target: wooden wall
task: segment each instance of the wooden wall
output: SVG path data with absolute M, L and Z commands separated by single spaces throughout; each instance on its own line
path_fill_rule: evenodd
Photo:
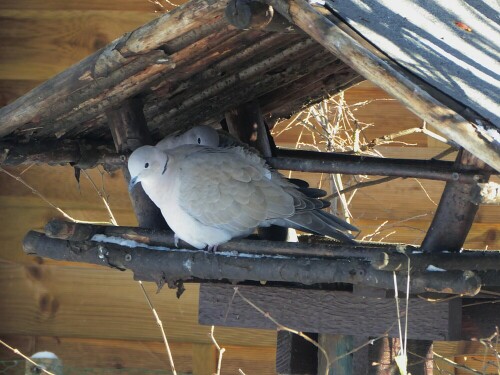
M 0 337 L 28 354 L 41 350 L 51 350 L 60 355 L 68 369 L 78 373 L 91 369 L 98 373 L 155 373 L 168 367 L 161 336 L 137 282 L 133 281 L 130 273 L 97 267 L 51 261 L 24 255 L 21 246 L 22 237 L 29 229 L 41 229 L 48 219 L 62 216 L 43 199 L 4 173 L 0 173 Z M 102 1 L 34 0 L 5 0 L 0 3 L 0 100 L 2 106 L 126 32 L 154 18 L 159 7 L 146 0 Z M 358 192 L 351 205 L 352 221 L 362 229 L 362 235 L 374 232 L 385 220 L 389 221 L 374 238 L 416 243 L 420 241 L 430 221 L 443 187 L 442 183 L 407 179 L 363 189 Z M 165 288 L 157 295 L 155 285 L 147 284 L 147 289 L 165 326 L 178 370 L 182 373 L 209 374 L 215 370 L 215 352 L 208 335 L 209 327 L 197 325 L 198 286 L 190 284 L 181 299 L 176 299 L 175 292 Z M 47 200 L 78 220 L 107 221 L 108 216 L 100 199 L 89 180 L 83 175 L 79 186 L 75 181 L 72 169 L 65 167 L 36 166 L 9 170 L 22 178 Z M 222 374 L 237 374 L 239 367 L 248 374 L 274 374 L 275 332 L 216 328 L 215 334 L 221 345 L 226 347 Z M 376 124 L 365 133 L 369 139 L 421 124 L 419 120 L 395 101 L 377 101 L 356 110 L 358 120 Z M 103 175 L 95 170 L 89 173 L 96 185 L 108 195 L 112 210 L 120 225 L 135 225 L 122 174 Z M 482 207 L 466 246 L 478 248 L 500 248 L 498 210 Z M 443 149 L 442 145 L 421 135 L 412 135 L 404 140 L 417 145 L 402 149 L 394 146 L 379 148 L 385 156 L 431 157 Z M 351 103 L 388 96 L 366 82 L 347 93 L 346 100 Z M 478 347 L 458 345 L 437 346 L 449 355 L 473 353 Z M 296 128 L 276 138 L 282 145 L 295 145 L 300 129 Z M 0 348 L 0 374 L 5 361 L 16 358 L 13 353 Z M 312 184 L 325 183 L 325 176 L 305 176 Z

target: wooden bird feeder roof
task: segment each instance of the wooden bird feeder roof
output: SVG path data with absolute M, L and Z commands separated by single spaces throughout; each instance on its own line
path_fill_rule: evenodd
M 498 91 L 495 82 L 494 36 L 487 27 L 476 26 L 480 20 L 495 23 L 479 12 L 469 14 L 469 25 L 449 18 L 429 17 L 424 5 L 411 7 L 404 1 L 389 9 L 374 1 L 368 4 L 356 0 L 347 6 L 330 1 L 312 6 L 302 0 L 271 0 L 267 3 L 236 0 L 193 0 L 123 36 L 0 110 L 0 138 L 7 142 L 32 142 L 64 139 L 112 141 L 108 125 L 107 113 L 128 98 L 141 98 L 149 129 L 155 140 L 178 129 L 200 124 L 218 125 L 227 111 L 243 103 L 256 101 L 269 122 L 288 116 L 307 105 L 352 86 L 367 78 L 401 101 L 411 110 L 448 137 L 495 168 L 500 169 Z
M 461 148 L 455 163 L 438 160 L 389 159 L 280 149 L 276 157 L 267 157 L 268 164 L 277 169 L 424 178 L 446 181 L 446 186 L 427 235 L 420 247 L 363 242 L 353 245 L 315 241 L 297 244 L 248 240 L 231 241 L 218 247 L 227 253 L 176 250 L 173 232 L 157 230 L 163 226 L 158 209 L 138 189 L 130 195 L 141 228 L 134 228 L 51 222 L 42 233 L 30 231 L 22 242 L 26 253 L 62 260 L 76 261 L 132 270 L 138 279 L 178 288 L 181 294 L 183 281 L 265 281 L 317 286 L 349 283 L 363 288 L 394 288 L 394 271 L 402 275 L 400 290 L 410 278 L 412 293 L 435 292 L 474 296 L 485 286 L 497 288 L 499 284 L 500 255 L 496 252 L 459 254 L 479 206 L 473 202 L 479 183 L 487 183 L 490 176 L 500 170 L 500 128 L 498 100 L 498 53 L 494 45 L 500 38 L 487 0 L 472 10 L 457 1 L 451 5 L 400 0 L 385 7 L 384 0 L 323 1 L 312 5 L 304 0 L 193 0 L 120 38 L 0 110 L 0 165 L 21 162 L 75 163 L 80 169 L 82 157 L 89 167 L 112 155 L 122 167 L 127 157 L 119 154 L 178 130 L 200 124 L 217 125 L 247 103 L 259 110 L 259 135 L 266 134 L 262 114 L 270 125 L 279 118 L 287 117 L 309 105 L 367 79 L 383 89 Z M 437 324 L 442 330 L 418 323 L 420 330 L 410 331 L 409 337 L 431 339 L 471 338 L 467 332 L 460 337 L 462 306 L 448 303 L 421 320 Z M 96 234 L 144 241 L 147 245 L 168 245 L 164 252 L 94 241 Z M 369 321 L 362 330 L 349 322 L 349 333 L 373 337 L 380 334 Z M 201 321 L 207 324 L 222 324 L 214 318 L 225 314 L 211 310 L 204 315 L 202 306 Z M 298 324 L 301 330 L 336 333 L 331 327 Z M 341 321 L 325 314 L 311 319 L 312 323 Z M 495 313 L 478 314 L 478 320 L 494 323 Z M 215 305 L 206 289 L 202 305 Z M 232 257 L 234 253 L 267 255 L 263 257 Z M 82 144 L 99 144 L 87 150 Z M 350 317 L 352 309 L 349 304 L 345 316 Z M 214 285 L 216 296 L 223 294 Z

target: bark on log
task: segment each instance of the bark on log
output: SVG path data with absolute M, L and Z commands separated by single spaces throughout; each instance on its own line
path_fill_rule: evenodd
M 339 60 L 324 68 L 317 70 L 299 79 L 285 85 L 273 91 L 258 98 L 258 100 L 271 128 L 278 121 L 284 118 L 289 118 L 294 114 L 304 109 L 304 102 L 308 105 L 313 105 L 350 87 L 365 80 L 358 73 L 348 68 Z
M 203 281 L 220 282 L 263 281 L 293 283 L 299 283 L 305 285 L 343 283 L 371 286 L 379 288 L 394 289 L 393 275 L 389 272 L 379 271 L 372 269 L 368 262 L 358 259 L 306 258 L 289 256 L 257 255 L 238 255 L 231 247 L 231 243 L 227 243 L 220 252 L 214 253 L 201 250 L 173 249 L 162 247 L 161 252 L 154 248 L 129 247 L 107 242 L 85 241 L 69 241 L 50 238 L 40 233 L 32 231 L 26 235 L 23 244 L 26 253 L 54 259 L 97 264 L 122 269 L 132 269 L 135 278 L 145 281 L 154 281 L 161 286 L 164 282 L 174 286 L 180 281 Z M 480 291 L 481 281 L 472 271 L 449 271 L 447 272 L 417 272 L 410 277 L 411 293 L 431 292 L 474 295 Z M 406 276 L 400 274 L 398 287 L 403 292 L 406 288 Z M 108 238 L 104 240 L 122 243 L 124 239 Z M 93 237 L 95 240 L 104 238 Z
M 115 154 L 115 148 L 108 144 L 91 142 L 64 140 L 62 141 L 49 141 L 24 144 L 19 144 L 0 142 L 0 165 L 11 166 L 18 166 L 24 164 L 39 164 L 60 165 L 69 164 L 82 169 L 86 169 L 93 168 L 100 164 L 104 165 L 106 169 L 111 170 L 116 169 L 123 165 L 126 160 L 125 155 Z
M 301 76 L 309 72 L 305 67 L 304 58 L 311 54 L 318 54 L 322 48 L 309 39 L 307 39 L 290 45 L 279 53 L 250 65 L 240 66 L 238 70 L 224 75 L 224 78 L 216 77 L 213 82 L 203 80 L 203 73 L 198 77 L 193 77 L 192 82 L 200 91 L 194 94 L 190 91 L 186 91 L 171 101 L 166 102 L 167 111 L 161 106 L 155 109 L 156 116 L 152 117 L 149 113 L 150 124 L 153 129 L 157 127 L 162 123 L 176 117 L 177 121 L 183 122 L 179 117 L 180 112 L 186 115 L 186 121 L 193 118 L 198 108 L 203 108 L 210 112 L 217 111 L 222 115 L 226 110 L 233 106 L 237 96 L 238 100 L 253 98 L 260 87 L 265 87 L 266 91 L 270 91 L 290 80 L 294 73 Z M 284 64 L 284 73 L 267 76 L 263 80 L 263 74 L 269 71 L 271 67 L 275 67 L 279 64 Z M 325 59 L 321 61 L 316 60 L 314 66 L 308 69 L 319 68 L 336 59 L 327 60 L 332 56 L 325 55 Z M 217 101 L 218 106 L 214 106 L 207 110 L 205 100 L 213 100 L 214 96 Z M 237 93 L 228 91 L 232 88 L 236 88 Z M 218 109 L 223 103 L 226 108 Z M 258 80 L 259 85 L 253 88 Z M 249 84 L 242 87 L 243 82 Z
M 426 252 L 441 252 L 445 247 L 449 251 L 457 252 L 462 248 L 473 222 L 479 206 L 471 202 L 475 189 L 476 184 L 462 184 L 456 181 L 448 181 L 442 194 L 439 204 L 428 231 L 422 243 L 422 249 Z M 455 163 L 457 173 L 461 173 L 470 169 L 484 168 L 485 164 L 465 150 L 460 150 Z M 476 182 L 486 182 L 489 178 L 489 173 L 486 171 L 484 176 Z
M 329 11 L 322 7 L 314 8 L 304 0 L 265 0 L 270 5 L 292 22 L 362 75 L 399 100 L 418 116 L 445 135 L 497 170 L 500 170 L 500 149 L 492 142 L 487 141 L 484 137 L 487 129 L 482 124 L 488 123 L 482 118 L 474 118 L 475 122 L 470 122 L 455 110 L 450 109 L 450 106 L 461 107 L 456 101 L 442 94 L 439 100 L 429 94 L 426 90 L 421 88 L 430 86 L 422 80 L 400 67 L 388 58 L 383 58 L 379 52 Z M 447 100 L 443 104 L 445 96 Z
M 483 178 L 485 171 L 480 169 L 465 171 L 455 171 L 453 162 L 432 160 L 398 159 L 369 157 L 334 153 L 324 153 L 309 151 L 278 149 L 278 157 L 267 158 L 269 165 L 276 169 L 311 172 L 377 175 L 403 177 L 412 177 L 426 179 L 448 181 L 456 181 L 468 184 L 474 184 Z M 84 148 L 85 155 L 77 152 L 78 144 L 67 141 L 67 143 L 46 143 L 47 147 L 43 144 L 33 143 L 19 145 L 0 143 L 0 165 L 18 165 L 22 163 L 39 163 L 44 162 L 50 164 L 79 163 L 83 156 L 91 155 L 97 159 L 95 163 L 115 167 L 126 162 L 123 155 L 103 152 L 109 147 L 102 145 L 93 146 L 86 144 Z M 86 162 L 82 167 L 93 164 L 85 157 Z
M 480 271 L 495 270 L 500 271 L 500 251 L 488 251 L 482 252 L 465 250 L 459 254 L 448 253 L 426 254 L 421 252 L 419 248 L 411 245 L 368 243 L 361 243 L 356 246 L 343 244 L 314 236 L 302 236 L 298 239 L 304 242 L 294 243 L 275 241 L 237 240 L 219 245 L 218 249 L 222 252 L 232 252 L 250 254 L 257 256 L 262 255 L 302 257 L 315 257 L 339 259 L 353 258 L 366 261 L 378 270 L 406 272 L 409 259 L 412 271 L 424 271 L 430 266 L 440 269 L 460 271 L 467 270 Z M 45 228 L 45 233 L 48 237 L 72 241 L 90 241 L 94 235 L 99 234 L 109 237 L 135 241 L 144 245 L 157 246 L 175 247 L 174 237 L 171 231 L 156 230 L 134 227 L 102 226 L 68 222 L 56 219 L 48 222 Z M 181 247 L 193 249 L 187 244 L 181 241 Z
M 467 171 L 455 170 L 452 162 L 436 160 L 396 159 L 361 156 L 298 150 L 292 150 L 278 149 L 278 158 L 268 158 L 267 161 L 273 168 L 287 170 L 330 173 L 359 174 L 421 178 L 434 180 L 453 181 L 470 184 L 480 180 L 485 172 L 478 168 L 473 171 Z

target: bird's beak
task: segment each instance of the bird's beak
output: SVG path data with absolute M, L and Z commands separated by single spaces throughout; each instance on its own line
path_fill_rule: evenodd
M 128 191 L 131 192 L 135 185 L 139 182 L 138 180 L 138 176 L 134 176 L 136 177 L 131 178 L 130 183 L 129 181 Z

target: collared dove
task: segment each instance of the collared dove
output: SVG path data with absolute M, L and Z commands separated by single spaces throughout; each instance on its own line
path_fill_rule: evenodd
M 352 241 L 352 236 L 345 231 L 358 229 L 342 220 L 321 210 L 323 201 L 307 197 L 277 172 L 270 170 L 263 159 L 256 154 L 241 147 L 218 148 L 196 145 L 183 145 L 166 151 L 154 146 L 143 146 L 134 151 L 129 158 L 128 166 L 131 176 L 130 188 L 140 181 L 145 192 L 160 209 L 168 224 L 178 237 L 198 249 L 206 247 L 211 249 L 234 238 L 241 238 L 250 234 L 259 226 L 279 225 L 336 238 L 345 241 Z
M 242 147 L 251 152 L 259 154 L 257 150 L 242 142 L 230 134 L 222 130 L 218 131 L 211 127 L 206 125 L 198 125 L 184 132 L 178 131 L 164 138 L 156 144 L 156 147 L 164 151 L 172 149 L 182 145 L 195 144 L 212 147 Z M 299 179 L 292 178 L 287 180 L 295 185 L 303 193 L 307 196 L 313 198 L 320 198 L 326 196 L 326 191 L 315 188 L 310 188 L 306 181 Z M 323 200 L 324 208 L 329 207 L 330 203 Z

